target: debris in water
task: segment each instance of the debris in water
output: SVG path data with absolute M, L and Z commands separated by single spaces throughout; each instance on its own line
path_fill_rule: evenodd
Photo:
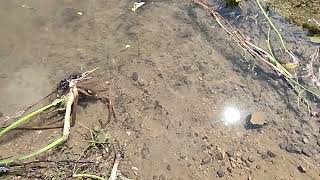
M 135 2 L 133 6 L 132 11 L 134 12 L 139 8 L 145 4 L 145 2 Z

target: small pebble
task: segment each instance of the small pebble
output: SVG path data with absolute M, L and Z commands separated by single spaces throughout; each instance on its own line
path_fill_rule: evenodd
M 298 168 L 298 170 L 302 173 L 306 173 L 307 171 L 303 166 L 299 165 Z
M 249 168 L 251 168 L 251 166 L 249 162 L 247 161 L 245 161 L 245 165 Z
M 308 138 L 304 138 L 302 139 L 303 143 L 307 144 L 309 142 Z
M 224 156 L 222 152 L 218 152 L 216 155 L 216 158 L 219 160 L 223 160 L 224 158 Z
M 137 72 L 133 72 L 132 75 L 132 79 L 133 81 L 137 81 L 138 79 L 138 73 Z
M 295 131 L 297 134 L 301 134 L 302 132 L 302 130 L 300 129 L 295 129 Z
M 236 159 L 234 157 L 230 157 L 229 160 L 231 162 L 236 162 Z
M 318 146 L 320 146 L 320 140 L 317 141 Z
M 207 164 L 211 162 L 211 157 L 208 155 L 207 155 L 202 159 L 201 164 L 203 165 Z
M 227 167 L 227 170 L 231 173 L 233 173 L 233 169 L 231 167 Z
M 236 163 L 232 162 L 230 162 L 230 164 L 232 168 L 236 168 L 237 167 Z
M 272 158 L 276 157 L 276 154 L 269 150 L 268 149 L 267 154 L 268 156 Z
M 249 156 L 248 159 L 249 162 L 253 163 L 254 162 L 254 158 L 251 156 Z
M 227 150 L 229 151 L 226 151 L 227 156 L 230 157 L 234 157 L 235 153 L 235 152 L 231 150 Z
M 265 113 L 263 112 L 253 112 L 250 117 L 250 122 L 254 125 L 259 125 L 261 126 L 267 123 L 267 117 Z
M 256 167 L 256 169 L 261 169 L 261 165 L 259 164 L 257 164 Z
M 139 79 L 139 81 L 138 82 L 140 86 L 145 86 L 145 81 L 143 79 Z
M 224 177 L 225 173 L 223 170 L 219 170 L 218 172 L 217 170 L 217 175 L 220 177 Z
M 168 172 L 169 171 L 173 170 L 171 169 L 171 165 L 169 163 L 166 168 L 167 168 Z

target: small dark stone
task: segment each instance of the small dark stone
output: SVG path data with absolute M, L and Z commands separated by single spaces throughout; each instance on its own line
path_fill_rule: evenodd
M 313 156 L 312 155 L 312 154 L 308 148 L 303 148 L 302 151 L 303 154 L 309 157 Z
M 267 154 L 268 156 L 272 158 L 276 157 L 276 154 L 269 150 L 268 149 Z
M 231 167 L 227 167 L 227 170 L 231 173 L 233 173 L 233 169 Z
M 3 113 L 1 111 L 0 114 L 0 118 L 3 117 Z
M 154 174 L 152 179 L 155 180 L 157 179 L 157 176 L 155 175 Z
M 217 152 L 216 155 L 217 160 L 223 160 L 224 158 L 223 153 L 221 152 Z
M 220 177 L 224 177 L 225 173 L 223 170 L 219 170 L 218 172 L 217 170 L 217 175 Z
M 171 169 L 171 165 L 169 163 L 166 168 L 167 168 L 168 172 L 169 171 L 173 170 Z
M 300 129 L 295 129 L 295 131 L 297 134 L 301 134 L 302 132 L 302 130 Z
M 286 149 L 287 145 L 286 143 L 280 143 L 279 146 L 281 149 Z
M 300 165 L 297 167 L 300 172 L 302 173 L 306 173 L 307 172 L 305 168 L 302 166 Z
M 132 79 L 133 81 L 137 81 L 139 79 L 138 74 L 137 72 L 133 72 L 132 75 Z
M 211 157 L 208 155 L 207 155 L 202 159 L 201 164 L 203 165 L 207 164 L 211 162 Z
M 317 141 L 318 146 L 320 146 L 320 140 Z
M 257 164 L 256 167 L 256 169 L 261 169 L 261 165 Z
M 254 158 L 251 156 L 249 156 L 248 159 L 249 162 L 253 163 L 254 162 Z
M 231 150 L 227 150 L 229 151 L 226 151 L 227 156 L 230 157 L 234 157 L 235 153 L 235 152 Z

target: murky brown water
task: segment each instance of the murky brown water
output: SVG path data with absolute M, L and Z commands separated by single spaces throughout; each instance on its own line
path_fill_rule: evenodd
M 95 76 L 111 83 L 111 94 L 114 100 L 117 119 L 107 124 L 106 128 L 118 142 L 124 154 L 124 159 L 120 161 L 119 171 L 123 176 L 133 179 L 217 179 L 219 175 L 223 179 L 315 179 L 319 178 L 320 148 L 319 120 L 308 116 L 304 107 L 298 108 L 293 94 L 281 80 L 259 63 L 254 63 L 222 30 L 203 10 L 185 1 L 147 1 L 145 5 L 135 13 L 131 11 L 133 1 L 106 0 L 74 1 L 0 1 L 0 110 L 3 114 L 2 120 L 7 116 L 40 99 L 52 91 L 63 77 L 73 73 L 100 67 Z M 7 157 L 13 154 L 25 154 L 46 145 L 60 134 L 61 129 L 34 131 L 16 131 L 0 142 L 0 156 Z M 266 28 L 262 22 L 263 17 L 253 18 L 258 11 L 254 9 L 244 7 L 238 17 L 239 11 L 221 11 L 225 16 L 254 41 L 265 48 L 264 40 L 261 36 Z M 78 159 L 79 155 L 88 145 L 83 135 L 88 133 L 87 129 L 76 123 L 67 142 L 39 159 L 44 160 L 53 160 Z M 274 15 L 275 23 L 284 31 L 284 38 L 288 40 L 288 47 L 303 58 L 307 58 L 314 47 L 307 39 L 305 31 L 287 23 L 278 15 Z M 22 178 L 39 176 L 50 179 L 54 177 L 60 179 L 70 178 L 74 164 L 70 163 L 60 164 L 45 164 L 43 169 L 18 170 Z M 107 122 L 107 112 L 103 103 L 95 102 L 79 109 L 77 121 L 90 128 L 99 125 L 99 121 Z M 94 151 L 86 158 L 98 163 L 85 165 L 77 171 L 108 177 L 113 161 L 113 156 L 107 156 L 101 151 Z M 268 124 L 261 129 L 247 129 L 245 120 L 248 114 L 261 111 L 267 115 Z M 224 112 L 229 107 L 234 107 L 240 110 L 241 121 L 227 126 L 222 120 Z M 131 79 L 134 72 L 138 74 L 138 82 Z M 301 173 L 297 166 L 303 166 L 308 172 Z M 214 2 L 214 7 L 218 7 L 222 2 Z M 249 68 L 254 64 L 258 68 Z M 288 153 L 294 149 L 296 153 Z

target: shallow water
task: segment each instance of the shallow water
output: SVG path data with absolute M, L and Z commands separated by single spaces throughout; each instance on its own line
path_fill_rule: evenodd
M 244 51 L 239 48 L 203 10 L 186 1 L 149 1 L 136 12 L 130 11 L 134 1 L 100 1 L 96 0 L 84 1 L 0 1 L 0 51 L 0 111 L 5 115 L 1 119 L 33 103 L 50 93 L 62 78 L 75 72 L 82 72 L 97 67 L 101 67 L 95 76 L 111 84 L 111 95 L 114 100 L 117 119 L 108 123 L 106 127 L 121 146 L 125 156 L 118 169 L 124 176 L 134 179 L 210 179 L 219 177 L 219 171 L 223 171 L 224 178 L 244 179 L 250 177 L 258 179 L 265 175 L 265 179 L 278 178 L 297 179 L 318 178 L 320 158 L 319 128 L 317 119 L 309 118 L 304 107 L 297 108 L 296 98 L 283 81 L 263 65 L 244 55 Z M 220 1 L 212 1 L 214 6 L 241 31 L 260 46 L 264 48 L 267 29 L 264 18 L 252 3 L 248 1 L 241 9 L 223 9 Z M 60 134 L 60 129 L 35 131 L 17 131 L 0 143 L 0 156 L 6 157 L 12 154 L 23 154 L 34 150 L 47 144 Z M 281 29 L 290 49 L 305 62 L 314 50 L 315 45 L 309 42 L 306 31 L 287 22 L 277 14 L 270 12 L 277 27 Z M 89 132 L 77 123 L 72 129 L 68 142 L 41 159 L 76 159 L 87 145 L 82 135 Z M 98 102 L 79 108 L 77 120 L 88 127 L 96 126 L 101 121 L 106 122 L 107 113 L 104 105 Z M 37 176 L 49 178 L 69 178 L 73 164 L 54 164 L 52 168 L 47 168 L 26 173 L 22 172 L 23 176 Z M 82 170 L 104 176 L 109 172 L 113 162 L 111 157 L 104 157 L 100 151 L 86 158 L 99 162 L 97 164 L 84 166 Z M 248 114 L 261 111 L 267 115 L 268 124 L 261 129 L 247 129 L 245 120 Z M 242 119 L 237 123 L 226 126 L 223 114 L 224 110 L 230 107 L 238 108 Z M 288 153 L 286 148 L 293 145 L 301 150 L 297 153 Z M 300 173 L 297 168 L 298 164 L 307 168 L 307 173 Z M 138 74 L 138 82 L 132 79 L 132 73 Z M 235 152 L 234 158 L 228 157 L 227 151 Z

